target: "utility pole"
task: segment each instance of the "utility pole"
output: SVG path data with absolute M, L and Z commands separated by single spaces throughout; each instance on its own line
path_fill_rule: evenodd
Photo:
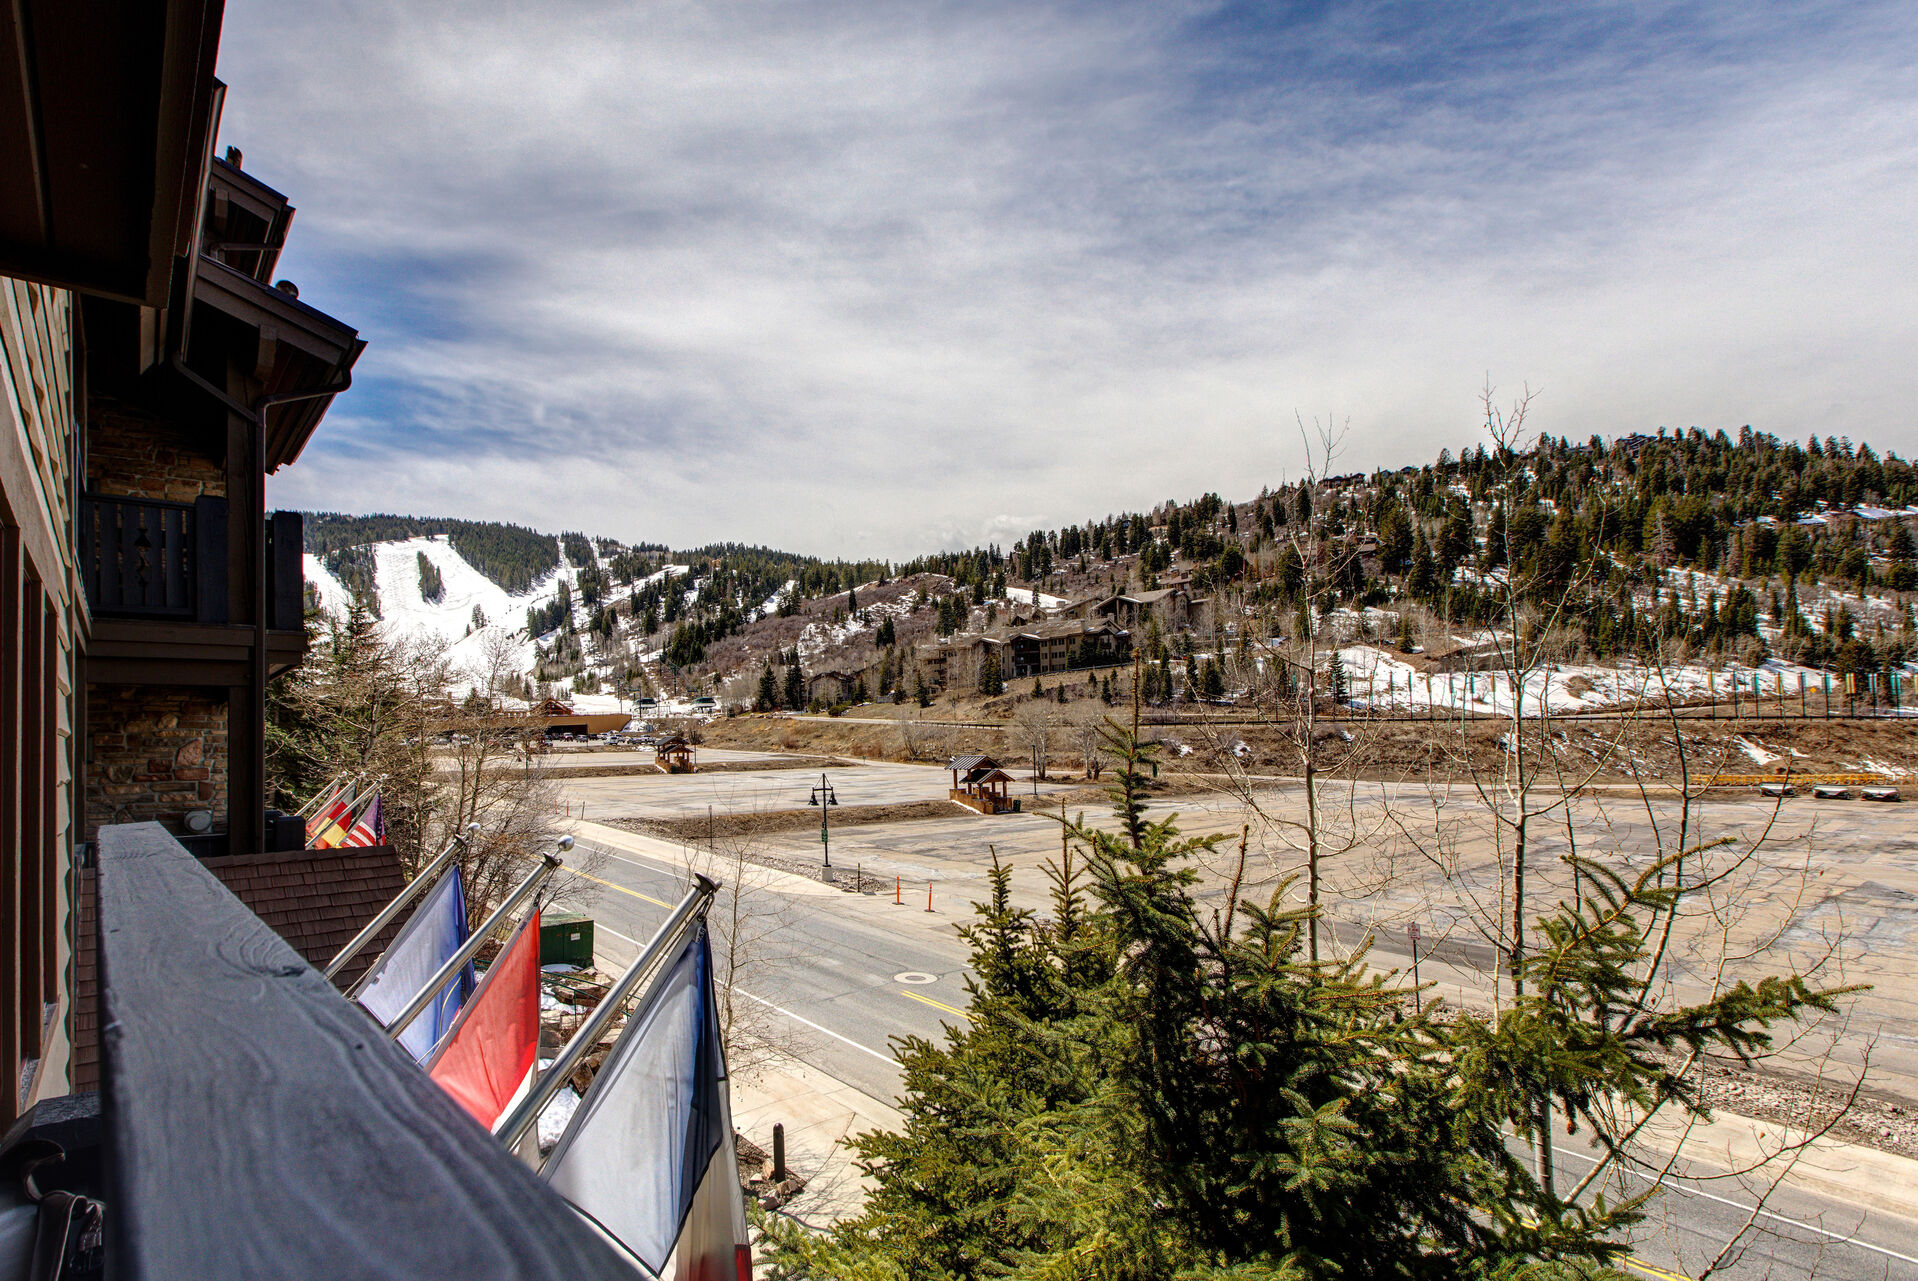
M 838 805 L 835 792 L 822 771 L 820 784 L 812 789 L 809 804 L 821 809 L 821 821 L 820 838 L 824 852 L 823 862 L 825 867 L 830 868 L 829 822 L 829 807 Z

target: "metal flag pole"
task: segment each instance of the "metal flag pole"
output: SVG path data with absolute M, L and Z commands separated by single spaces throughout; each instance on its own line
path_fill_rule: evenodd
M 428 982 L 425 986 L 385 1029 L 389 1040 L 396 1040 L 438 996 L 447 983 L 469 962 L 494 931 L 527 898 L 544 884 L 563 864 L 556 852 L 543 856 L 541 866 L 527 877 Z M 573 845 L 572 836 L 562 836 L 557 843 L 560 852 L 569 851 Z
M 704 915 L 719 885 L 703 875 L 697 875 L 695 887 L 688 892 L 601 1001 L 520 1103 L 494 1126 L 494 1134 L 510 1152 L 534 1124 L 545 1107 L 597 1042 L 648 971 L 657 969 L 692 921 Z
M 406 885 L 398 895 L 369 922 L 365 928 L 348 943 L 332 958 L 322 972 L 325 978 L 331 979 L 362 950 L 415 898 L 432 883 L 451 861 L 454 856 L 481 827 L 477 822 L 471 822 L 451 839 L 438 856 Z M 357 983 L 353 986 L 356 992 L 361 984 Z
M 348 776 L 343 773 L 335 776 L 293 813 L 295 817 L 308 817 L 323 803 L 329 803 L 339 790 L 345 786 Z

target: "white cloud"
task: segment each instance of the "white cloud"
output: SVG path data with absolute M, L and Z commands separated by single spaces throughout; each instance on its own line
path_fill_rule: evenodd
M 392 3 L 230 11 L 220 73 L 232 84 L 225 135 L 302 207 L 285 265 L 311 301 L 361 325 L 371 340 L 360 380 L 274 495 L 286 504 L 489 516 L 685 544 L 730 537 L 826 554 L 904 555 L 1211 490 L 1243 497 L 1300 465 L 1293 411 L 1351 418 L 1347 463 L 1403 465 L 1470 440 L 1480 379 L 1543 386 L 1537 425 L 1572 437 L 1673 425 L 1837 432 L 1907 452 L 1917 307 L 1908 211 L 1918 205 L 1918 87 L 1906 10 L 1852 7 L 1760 14 L 1591 9 L 1535 29 L 1512 18 L 1401 32 L 1367 9 L 1277 32 L 1230 28 L 1212 7 L 569 5 L 546 9 Z

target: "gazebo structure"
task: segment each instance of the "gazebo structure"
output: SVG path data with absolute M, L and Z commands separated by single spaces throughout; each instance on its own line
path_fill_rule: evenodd
M 982 755 L 965 755 L 952 758 L 948 767 L 953 776 L 949 798 L 983 814 L 997 814 L 1016 810 L 1019 803 L 1009 798 L 1007 785 L 1013 780 L 992 757 Z
M 671 774 L 696 772 L 695 749 L 688 739 L 682 735 L 674 734 L 660 741 L 656 746 L 656 763 L 662 771 Z

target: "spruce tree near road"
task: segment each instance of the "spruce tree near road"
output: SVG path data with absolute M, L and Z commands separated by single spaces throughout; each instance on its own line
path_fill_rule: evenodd
M 1678 902 L 1663 863 L 1627 881 L 1601 867 L 1585 868 L 1586 896 L 1539 921 L 1522 998 L 1495 1016 L 1421 1011 L 1398 976 L 1369 969 L 1364 954 L 1314 965 L 1303 959 L 1304 909 L 1285 907 L 1283 885 L 1262 904 L 1240 897 L 1245 863 L 1226 894 L 1199 899 L 1192 860 L 1223 839 L 1181 837 L 1172 818 L 1148 819 L 1143 794 L 1155 747 L 1107 721 L 1105 748 L 1119 764 L 1112 829 L 1068 823 L 1071 851 L 1051 866 L 1051 920 L 1011 906 L 1011 869 L 994 863 L 990 899 L 962 932 L 972 948 L 969 1016 L 938 1044 L 916 1037 L 902 1043 L 904 1133 L 866 1132 L 852 1141 L 874 1183 L 862 1214 L 820 1234 L 785 1220 L 767 1220 L 772 1278 L 913 1281 L 967 1278 L 1404 1279 L 1616 1276 L 1646 1197 L 1554 1196 L 1507 1147 L 1543 1117 L 1612 1135 L 1617 1111 L 1701 1111 L 1691 1078 L 1673 1073 L 1666 1051 L 1744 1056 L 1770 1046 L 1769 1028 L 1832 1010 L 1846 989 L 1814 991 L 1795 975 L 1732 984 L 1707 1003 L 1681 1007 L 1647 993 L 1649 927 Z

